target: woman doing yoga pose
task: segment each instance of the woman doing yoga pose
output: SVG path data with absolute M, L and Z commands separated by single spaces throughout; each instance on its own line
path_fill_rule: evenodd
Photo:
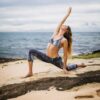
M 70 26 L 66 25 L 64 25 L 64 23 L 71 13 L 72 9 L 70 8 L 69 8 L 66 14 L 59 24 L 58 26 L 54 32 L 54 33 L 49 41 L 47 48 L 47 52 L 45 53 L 43 53 L 34 49 L 31 49 L 29 50 L 28 59 L 29 66 L 27 67 L 29 68 L 28 73 L 25 77 L 29 77 L 33 75 L 32 69 L 33 65 L 34 57 L 36 57 L 41 60 L 48 63 L 51 63 L 60 68 L 63 69 L 64 73 L 68 73 L 68 71 L 74 69 L 78 67 L 85 67 L 85 65 L 83 64 L 69 64 L 68 66 L 67 61 L 68 57 L 71 55 L 72 47 L 72 32 Z M 63 62 L 62 59 L 59 55 L 59 53 L 58 53 L 61 48 L 63 48 Z

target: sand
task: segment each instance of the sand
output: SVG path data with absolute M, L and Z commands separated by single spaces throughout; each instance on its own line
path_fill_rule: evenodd
M 70 77 L 77 77 L 76 73 L 77 74 L 78 74 L 91 71 L 100 70 L 100 58 L 93 58 L 91 59 L 71 59 L 67 62 L 72 63 L 80 63 L 82 62 L 86 64 L 88 66 L 85 68 L 83 68 L 72 71 L 71 70 L 69 74 L 64 74 L 62 70 L 51 64 L 46 63 L 39 60 L 35 60 L 33 70 L 34 76 L 33 76 L 29 78 L 23 79 L 22 77 L 26 75 L 27 73 L 28 68 L 28 64 L 26 60 L 14 61 L 15 62 L 4 63 L 0 64 L 0 87 L 4 85 L 6 85 L 11 84 L 24 82 L 29 81 L 38 80 L 42 78 L 51 77 L 67 76 Z M 33 99 L 40 100 L 56 100 L 54 99 L 63 100 L 82 100 L 100 100 L 100 83 L 91 83 L 77 87 L 74 88 L 69 90 L 63 91 L 58 91 L 53 87 L 51 87 L 49 91 L 47 90 L 36 91 L 32 91 L 24 95 L 18 97 L 14 99 L 14 98 L 11 100 L 24 100 L 22 99 L 28 100 L 26 99 L 33 100 Z
M 100 83 L 90 83 L 92 84 L 87 84 L 82 86 L 76 87 L 70 90 L 62 91 L 58 91 L 54 89 L 56 88 L 52 87 L 51 87 L 50 91 L 44 90 L 46 91 L 41 90 L 43 91 L 32 91 L 22 96 L 16 97 L 18 98 L 8 99 L 11 100 L 100 100 L 100 95 L 97 95 L 97 92 L 95 91 L 100 90 Z

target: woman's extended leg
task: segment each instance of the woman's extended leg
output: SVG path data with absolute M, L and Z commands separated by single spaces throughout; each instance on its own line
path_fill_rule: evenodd
M 79 64 L 69 64 L 67 65 L 67 69 L 68 71 L 78 68 L 83 68 L 87 66 L 83 63 Z
M 82 68 L 86 67 L 87 66 L 83 63 L 79 64 L 77 64 L 77 67 Z

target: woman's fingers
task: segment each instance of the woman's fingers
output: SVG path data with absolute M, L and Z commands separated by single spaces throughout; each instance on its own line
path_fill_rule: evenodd
M 69 7 L 68 12 L 68 14 L 70 14 L 72 10 L 72 7 Z

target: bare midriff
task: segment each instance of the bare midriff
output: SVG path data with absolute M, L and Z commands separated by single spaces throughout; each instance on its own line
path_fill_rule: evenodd
M 48 47 L 47 48 L 47 55 L 52 58 L 55 58 L 59 56 L 58 53 L 58 52 L 60 48 L 57 47 L 50 43 Z

